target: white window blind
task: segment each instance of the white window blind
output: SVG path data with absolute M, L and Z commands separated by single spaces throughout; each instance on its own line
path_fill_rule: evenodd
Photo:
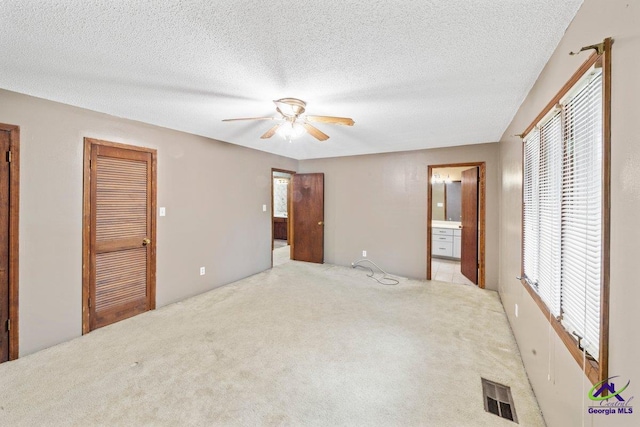
M 524 275 L 530 286 L 538 292 L 538 271 L 539 231 L 539 168 L 540 146 L 540 131 L 536 127 L 525 141 L 524 148 L 524 171 L 523 194 L 523 257 Z
M 568 330 L 578 331 L 583 338 L 583 345 L 592 356 L 597 359 L 598 355 L 600 331 L 600 303 L 602 223 L 602 76 L 598 71 L 590 80 L 564 107 L 564 133 L 565 137 L 562 185 L 563 189 L 562 218 L 562 289 L 563 323 Z
M 540 297 L 554 317 L 558 318 L 568 332 L 581 337 L 581 344 L 594 359 L 598 359 L 600 340 L 600 304 L 602 221 L 602 75 L 600 69 L 592 69 L 545 119 L 524 140 L 523 222 L 523 266 L 525 279 Z

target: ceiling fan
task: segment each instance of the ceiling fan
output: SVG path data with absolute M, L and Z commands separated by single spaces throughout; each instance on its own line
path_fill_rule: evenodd
M 222 121 L 265 120 L 275 120 L 279 122 L 262 135 L 260 139 L 267 139 L 272 137 L 276 132 L 289 141 L 300 136 L 306 132 L 318 140 L 323 142 L 330 137 L 311 124 L 316 123 L 333 124 L 351 126 L 355 123 L 351 118 L 323 116 L 304 115 L 306 107 L 306 103 L 300 99 L 294 98 L 283 98 L 273 101 L 280 116 L 270 117 L 238 118 L 232 119 L 225 119 Z

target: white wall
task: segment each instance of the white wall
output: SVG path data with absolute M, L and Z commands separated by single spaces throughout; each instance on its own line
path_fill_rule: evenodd
M 590 426 L 640 426 L 640 398 L 634 415 L 588 415 L 585 406 L 593 404 L 586 398 L 591 385 L 548 322 L 516 277 L 520 272 L 521 230 L 521 216 L 522 142 L 512 135 L 522 132 L 587 58 L 589 53 L 573 56 L 568 53 L 610 37 L 614 37 L 612 73 L 612 151 L 610 318 L 610 375 L 619 375 L 619 383 L 631 379 L 631 385 L 624 397 L 640 396 L 640 342 L 637 337 L 640 324 L 640 288 L 637 271 L 640 233 L 635 221 L 640 210 L 640 144 L 637 125 L 640 115 L 640 1 L 586 0 L 545 68 L 500 141 L 501 170 L 500 283 L 499 291 L 521 351 L 528 374 L 549 427 Z M 514 304 L 519 304 L 519 318 L 514 315 Z

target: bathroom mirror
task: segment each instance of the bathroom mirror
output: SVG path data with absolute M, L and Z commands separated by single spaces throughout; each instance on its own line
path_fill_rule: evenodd
M 432 183 L 432 220 L 441 221 L 461 221 L 461 181 L 455 181 L 448 183 Z
M 290 177 L 283 173 L 279 173 L 279 176 L 276 176 L 274 172 L 273 185 L 273 203 L 274 217 L 281 218 L 287 218 L 288 214 L 288 188 L 290 181 Z

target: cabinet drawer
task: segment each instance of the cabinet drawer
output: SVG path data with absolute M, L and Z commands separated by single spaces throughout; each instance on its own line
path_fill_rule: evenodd
M 453 253 L 453 242 L 434 242 L 432 246 L 432 256 L 442 256 L 451 257 Z
M 432 235 L 453 235 L 453 229 L 441 228 L 432 228 Z
M 439 242 L 453 242 L 453 240 L 454 236 L 448 235 L 432 235 L 432 241 L 434 245 L 438 243 Z

